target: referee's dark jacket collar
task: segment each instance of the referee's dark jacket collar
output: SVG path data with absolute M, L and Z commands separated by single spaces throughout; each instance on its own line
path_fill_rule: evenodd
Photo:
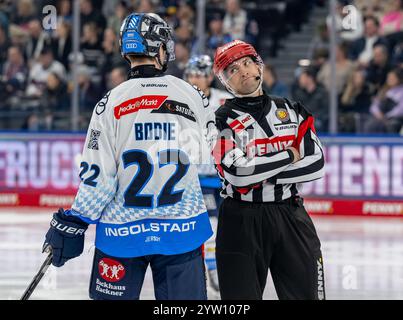
M 156 68 L 154 65 L 150 64 L 144 64 L 146 65 L 141 65 L 131 68 L 131 69 L 128 74 L 128 81 L 129 79 L 140 78 L 149 78 L 154 77 L 163 76 L 163 71 Z
M 270 99 L 268 95 L 263 90 L 263 94 L 256 97 L 247 97 L 239 98 L 237 97 L 229 100 L 233 105 L 235 108 L 249 113 L 252 111 L 257 111 L 263 109 L 267 104 Z

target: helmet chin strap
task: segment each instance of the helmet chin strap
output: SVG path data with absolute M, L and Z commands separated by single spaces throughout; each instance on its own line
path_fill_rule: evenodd
M 165 48 L 164 47 L 165 51 L 164 50 L 165 54 L 165 59 L 163 64 L 160 57 L 160 54 L 159 53 L 156 55 L 157 61 L 161 67 L 162 72 L 165 72 L 167 70 L 168 62 L 169 58 L 168 60 L 168 55 Z
M 252 92 L 248 94 L 239 94 L 234 91 L 230 86 L 227 86 L 228 91 L 230 91 L 235 97 L 240 98 L 252 97 L 253 96 L 262 89 L 263 79 L 261 75 L 260 78 L 259 83 L 256 89 Z

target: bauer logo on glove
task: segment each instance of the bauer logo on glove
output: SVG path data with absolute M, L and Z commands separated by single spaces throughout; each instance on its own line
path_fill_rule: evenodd
M 59 231 L 67 234 L 74 235 L 83 235 L 86 230 L 86 228 L 80 228 L 70 227 L 67 225 L 60 223 L 55 219 L 53 218 L 50 223 L 51 226 L 55 228 Z
M 53 214 L 53 218 L 50 223 L 50 227 L 45 237 L 44 247 L 51 246 L 53 255 L 52 264 L 57 267 L 63 266 L 65 262 L 80 255 L 83 251 L 84 245 L 84 234 L 89 225 L 77 217 L 70 215 L 69 209 L 65 212 L 63 209 L 59 209 L 56 213 Z

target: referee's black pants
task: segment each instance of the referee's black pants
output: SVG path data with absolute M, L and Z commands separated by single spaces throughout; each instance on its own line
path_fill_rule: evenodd
M 232 299 L 251 299 L 258 300 L 262 299 L 269 268 L 270 269 L 275 288 L 279 299 L 325 299 L 323 264 L 319 239 L 312 221 L 303 206 L 301 198 L 291 198 L 280 203 L 255 203 L 237 200 L 227 197 L 220 206 L 216 243 L 216 258 L 221 298 L 225 300 Z

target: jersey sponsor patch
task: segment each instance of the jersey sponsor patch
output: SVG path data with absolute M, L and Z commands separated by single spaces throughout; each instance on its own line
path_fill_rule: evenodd
M 163 103 L 161 107 L 157 109 L 151 111 L 151 113 L 166 113 L 173 114 L 185 117 L 185 118 L 194 122 L 196 122 L 195 114 L 193 112 L 189 107 L 187 104 L 181 103 L 177 101 L 172 100 L 168 100 Z
M 295 135 L 291 135 L 289 136 L 279 136 L 271 138 L 267 138 L 255 139 L 250 142 L 246 147 L 246 152 L 248 157 L 252 157 L 256 155 L 260 156 L 274 152 L 283 151 L 292 146 L 295 140 Z
M 122 103 L 114 108 L 114 117 L 118 120 L 123 116 L 134 113 L 140 110 L 145 109 L 159 109 L 168 97 L 169 96 L 157 95 L 145 95 L 143 96 L 137 97 L 133 99 L 128 100 Z
M 105 280 L 109 282 L 115 282 L 119 281 L 123 279 L 125 275 L 125 269 L 123 265 L 119 262 L 115 260 L 107 258 L 102 258 L 98 264 L 98 268 L 100 276 Z

